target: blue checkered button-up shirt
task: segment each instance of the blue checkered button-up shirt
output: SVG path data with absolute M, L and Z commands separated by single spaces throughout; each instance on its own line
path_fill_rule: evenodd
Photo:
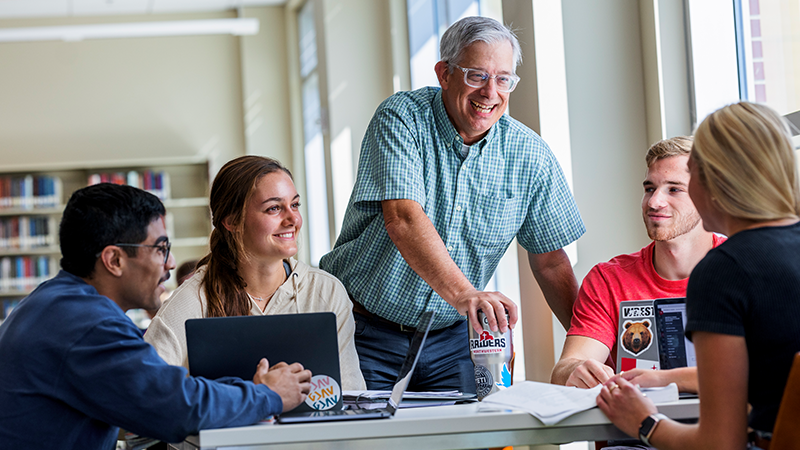
M 321 259 L 320 267 L 340 278 L 352 297 L 372 313 L 394 322 L 414 327 L 425 309 L 436 309 L 434 328 L 442 328 L 464 318 L 409 267 L 386 232 L 380 201 L 395 199 L 410 199 L 419 203 L 437 230 L 452 258 L 473 286 L 481 291 L 490 280 L 501 258 L 515 236 L 525 249 L 533 253 L 544 253 L 562 248 L 580 237 L 585 229 L 573 197 L 557 161 L 545 142 L 534 132 L 508 115 L 503 115 L 482 140 L 472 145 L 466 158 L 461 155 L 463 140 L 447 117 L 439 88 L 424 88 L 410 92 L 400 92 L 387 99 L 378 108 L 363 139 L 357 178 L 347 209 L 342 230 L 333 250 Z

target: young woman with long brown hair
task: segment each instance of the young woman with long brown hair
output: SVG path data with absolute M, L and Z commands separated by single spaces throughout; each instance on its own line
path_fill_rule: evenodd
M 210 252 L 198 263 L 196 273 L 175 291 L 150 324 L 145 337 L 168 363 L 188 367 L 184 322 L 191 318 L 282 314 L 330 311 L 336 313 L 337 321 L 342 387 L 345 391 L 366 389 L 353 341 L 354 325 L 351 303 L 343 286 L 334 276 L 294 259 L 298 248 L 297 237 L 302 225 L 302 218 L 299 210 L 300 200 L 289 170 L 273 159 L 250 155 L 237 158 L 227 163 L 216 176 L 211 189 L 210 204 L 214 228 L 210 238 Z

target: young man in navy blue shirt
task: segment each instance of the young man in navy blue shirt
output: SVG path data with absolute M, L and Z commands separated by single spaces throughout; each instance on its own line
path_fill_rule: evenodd
M 101 184 L 80 189 L 73 194 L 65 209 L 59 231 L 63 268 L 56 277 L 43 283 L 19 304 L 0 327 L 0 449 L 37 448 L 113 448 L 120 427 L 137 434 L 175 443 L 202 429 L 246 425 L 298 406 L 309 391 L 311 374 L 300 365 L 280 363 L 270 369 L 266 359 L 260 360 L 252 382 L 233 378 L 217 381 L 188 377 L 186 369 L 165 364 L 124 312 L 131 308 L 158 309 L 169 271 L 175 267 L 164 223 L 165 208 L 153 194 L 128 186 Z

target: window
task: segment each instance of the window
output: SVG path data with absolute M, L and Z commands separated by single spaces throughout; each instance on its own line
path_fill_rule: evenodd
M 299 11 L 297 18 L 298 23 L 303 124 L 304 151 L 306 174 L 306 193 L 307 217 L 304 222 L 308 228 L 310 264 L 318 267 L 320 258 L 331 249 L 325 156 L 322 129 L 322 111 L 320 99 L 314 7 L 314 1 L 308 1 Z
M 694 108 L 694 127 L 703 120 L 706 115 L 723 106 L 741 99 L 765 104 L 784 115 L 798 111 L 800 107 L 800 40 L 794 30 L 800 29 L 800 0 L 687 0 L 687 9 L 690 49 L 691 74 Z
M 464 17 L 471 16 L 482 16 L 494 18 L 502 22 L 502 7 L 501 0 L 408 0 L 407 5 L 411 78 L 412 89 L 416 89 L 426 86 L 439 86 L 433 67 L 439 60 L 439 39 L 446 29 L 453 23 Z
M 800 26 L 800 0 L 735 0 L 735 5 L 737 16 L 737 45 L 739 56 L 739 79 L 741 98 L 750 101 L 767 104 L 781 114 L 788 114 L 800 110 L 800 36 L 796 33 Z

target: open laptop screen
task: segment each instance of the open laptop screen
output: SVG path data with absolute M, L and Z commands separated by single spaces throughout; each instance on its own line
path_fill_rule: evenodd
M 696 359 L 694 345 L 685 336 L 685 327 L 687 322 L 685 298 L 671 298 L 667 299 L 658 299 L 654 301 L 656 325 L 659 335 L 659 355 L 661 369 L 669 369 L 683 367 L 696 367 Z
M 405 391 L 413 374 L 413 370 L 419 358 L 420 352 L 423 346 L 432 323 L 434 311 L 426 311 L 422 315 L 403 364 L 398 374 L 398 378 L 393 388 L 386 408 L 393 414 L 399 406 Z

